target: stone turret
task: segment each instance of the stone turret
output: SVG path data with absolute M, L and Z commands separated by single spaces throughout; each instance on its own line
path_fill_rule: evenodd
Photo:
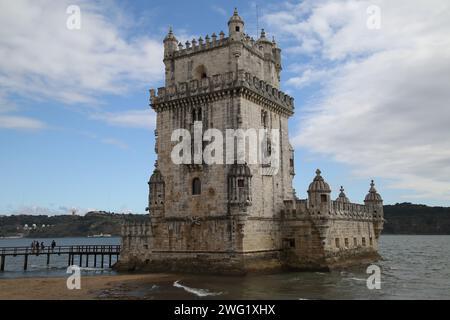
M 265 58 L 271 58 L 272 54 L 273 45 L 271 41 L 266 37 L 266 33 L 264 29 L 262 29 L 261 32 L 260 37 L 257 41 L 258 46 L 262 51 L 264 54 Z
M 368 193 L 365 198 L 364 203 L 367 205 L 375 206 L 379 207 L 383 205 L 383 201 L 380 194 L 379 194 L 375 188 L 375 185 L 373 180 L 371 180 L 370 188 Z
M 373 180 L 371 180 L 370 188 L 368 193 L 364 199 L 365 205 L 371 208 L 374 222 L 374 229 L 377 240 L 383 228 L 384 222 L 383 201 L 381 195 L 377 191 Z
M 316 176 L 313 181 L 309 186 L 308 191 L 308 197 L 309 209 L 315 214 L 328 214 L 331 204 L 330 193 L 331 195 L 331 190 L 328 183 L 325 181 L 321 175 L 321 172 L 318 168 L 316 171 Z
M 158 217 L 162 216 L 164 212 L 165 202 L 165 182 L 160 170 L 158 168 L 158 162 L 155 163 L 155 168 L 152 174 L 148 183 L 149 185 L 149 205 L 147 209 L 149 211 L 151 218 Z
M 178 42 L 172 31 L 172 26 L 171 28 L 170 26 L 169 31 L 165 38 L 163 42 L 164 44 L 164 58 L 169 58 L 173 57 L 174 52 L 177 51 L 178 46 Z
M 272 43 L 272 52 L 275 63 L 275 66 L 278 78 L 278 81 L 280 81 L 280 74 L 282 69 L 281 60 L 281 50 L 277 45 L 277 44 L 274 37 Z
M 244 22 L 242 18 L 238 15 L 238 12 L 236 8 L 234 10 L 233 16 L 229 19 L 228 23 L 229 31 L 229 38 L 233 41 L 238 41 L 242 39 L 243 39 L 244 33 Z

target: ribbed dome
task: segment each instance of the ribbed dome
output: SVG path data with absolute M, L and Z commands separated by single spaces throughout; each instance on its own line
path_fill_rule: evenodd
M 228 24 L 229 26 L 232 23 L 236 22 L 244 24 L 244 21 L 243 20 L 238 14 L 237 8 L 235 8 L 234 11 L 233 16 L 229 19 Z
M 230 176 L 241 177 L 252 177 L 251 171 L 247 164 L 240 164 L 236 163 L 231 166 L 229 174 Z
M 321 175 L 321 172 L 318 168 L 316 171 L 316 176 L 311 184 L 309 185 L 308 192 L 331 192 L 331 190 L 328 184 L 328 183 L 325 182 Z
M 177 40 L 173 33 L 172 28 L 171 26 L 169 29 L 169 31 L 165 38 L 164 37 L 164 42 L 168 41 L 169 40 L 177 41 Z
M 375 185 L 373 180 L 372 179 L 370 186 L 369 193 L 368 193 L 365 198 L 365 201 L 382 201 L 381 195 L 377 193 L 377 190 L 375 189 Z
M 340 191 L 340 193 L 337 199 L 336 200 L 337 202 L 348 203 L 350 202 L 348 198 L 346 196 L 344 192 L 344 190 L 343 186 L 341 186 Z

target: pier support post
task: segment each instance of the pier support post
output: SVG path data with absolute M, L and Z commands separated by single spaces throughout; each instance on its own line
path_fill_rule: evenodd
M 112 256 L 113 255 L 109 254 L 109 268 L 111 268 L 112 264 Z
M 105 255 L 101 254 L 101 268 L 105 267 L 104 266 L 104 256 Z
M 86 265 L 84 266 L 88 267 L 89 265 L 89 254 L 86 254 Z
M 2 271 L 4 271 L 5 263 L 6 256 L 4 255 L 2 255 L 1 258 L 0 271 L 4 272 Z
M 79 257 L 79 267 L 82 267 L 82 254 L 80 254 Z
M 97 254 L 94 254 L 94 268 L 98 267 L 97 266 Z
M 24 259 L 24 263 L 23 270 L 25 271 L 27 270 L 28 260 L 28 254 L 25 254 Z

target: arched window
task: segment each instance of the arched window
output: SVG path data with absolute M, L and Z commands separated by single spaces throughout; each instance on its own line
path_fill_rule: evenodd
M 195 195 L 200 195 L 201 193 L 201 183 L 199 178 L 194 178 L 192 182 L 192 194 Z

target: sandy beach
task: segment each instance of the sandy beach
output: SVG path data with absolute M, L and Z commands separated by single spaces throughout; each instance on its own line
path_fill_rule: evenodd
M 136 292 L 139 288 L 147 284 L 150 286 L 160 283 L 173 283 L 176 279 L 175 275 L 163 274 L 124 274 L 120 275 L 96 276 L 86 276 L 81 278 L 81 289 L 77 290 L 69 290 L 66 285 L 67 277 L 42 278 L 0 279 L 0 300 L 34 300 L 38 299 L 53 300 L 82 300 L 105 299 L 145 299 L 145 296 L 139 296 Z M 131 290 L 135 293 L 130 295 Z

